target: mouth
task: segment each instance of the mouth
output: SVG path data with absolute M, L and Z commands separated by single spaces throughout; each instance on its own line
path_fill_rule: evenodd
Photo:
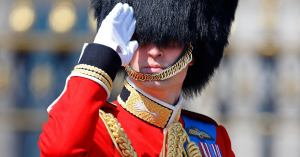
M 143 73 L 149 74 L 158 73 L 164 70 L 164 68 L 160 66 L 146 66 L 142 68 L 141 71 Z

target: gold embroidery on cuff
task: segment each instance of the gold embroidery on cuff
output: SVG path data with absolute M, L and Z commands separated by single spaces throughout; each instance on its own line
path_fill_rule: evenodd
M 90 76 L 104 83 L 109 90 L 111 91 L 112 89 L 112 87 L 107 80 L 108 79 L 106 79 L 101 75 L 100 75 L 97 73 L 83 69 L 75 69 L 72 71 L 76 72 L 80 72 L 79 73 Z
M 85 64 L 78 64 L 80 65 L 76 65 L 74 69 L 82 69 L 98 73 L 98 74 L 103 76 L 108 81 L 111 86 L 113 82 L 109 75 L 104 71 L 101 69 L 97 68 L 97 67 Z

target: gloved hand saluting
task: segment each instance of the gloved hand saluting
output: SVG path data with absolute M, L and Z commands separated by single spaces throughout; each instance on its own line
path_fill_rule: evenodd
M 138 42 L 136 41 L 130 41 L 131 38 L 135 30 L 136 22 L 136 21 L 133 15 L 133 8 L 126 3 L 124 4 L 120 3 L 119 2 L 105 18 L 102 22 L 100 27 L 94 40 L 94 43 L 96 43 L 104 45 L 109 47 L 113 49 L 118 53 L 120 57 L 122 62 L 122 66 L 128 65 L 131 60 L 134 53 L 138 47 Z

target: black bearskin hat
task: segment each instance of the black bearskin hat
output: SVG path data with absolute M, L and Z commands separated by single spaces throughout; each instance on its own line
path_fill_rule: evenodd
M 133 7 L 137 23 L 134 38 L 140 43 L 153 43 L 162 46 L 168 44 L 171 40 L 185 45 L 191 43 L 194 48 L 193 52 L 194 64 L 189 68 L 183 87 L 183 91 L 186 96 L 191 96 L 200 92 L 213 74 L 215 69 L 219 66 L 223 53 L 224 48 L 228 42 L 228 37 L 230 32 L 231 24 L 234 19 L 235 10 L 237 6 L 238 0 L 91 0 L 92 7 L 95 11 L 95 15 L 96 16 L 98 28 L 102 21 L 111 10 L 118 2 L 127 3 Z

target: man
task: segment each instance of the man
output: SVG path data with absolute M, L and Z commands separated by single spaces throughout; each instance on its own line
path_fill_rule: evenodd
M 206 116 L 183 110 L 183 97 L 189 98 L 193 95 L 197 95 L 208 81 L 214 70 L 219 64 L 230 31 L 230 27 L 237 4 L 237 0 L 217 1 L 209 1 L 189 0 L 185 1 L 171 0 L 164 1 L 152 0 L 144 1 L 134 0 L 116 4 L 116 1 L 93 0 L 92 3 L 98 23 L 98 32 L 93 43 L 85 44 L 78 63 L 67 80 L 65 88 L 60 97 L 48 108 L 49 118 L 44 126 L 39 142 L 41 156 L 83 156 L 87 157 L 102 156 L 178 156 L 233 157 L 234 153 L 231 149 L 230 140 L 225 128 Z M 112 89 L 112 82 L 121 64 L 129 75 L 124 82 L 124 87 L 117 100 L 111 103 L 106 102 Z

